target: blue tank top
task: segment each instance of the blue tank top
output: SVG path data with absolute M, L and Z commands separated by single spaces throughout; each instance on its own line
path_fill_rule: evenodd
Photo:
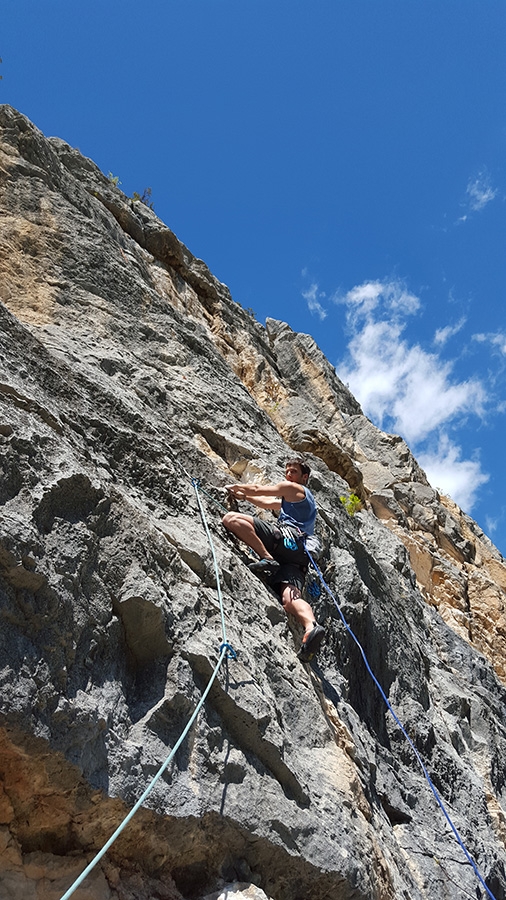
M 315 500 L 309 488 L 305 488 L 305 498 L 300 501 L 292 503 L 282 499 L 281 510 L 278 517 L 278 521 L 296 525 L 302 531 L 309 535 L 313 535 L 317 511 Z

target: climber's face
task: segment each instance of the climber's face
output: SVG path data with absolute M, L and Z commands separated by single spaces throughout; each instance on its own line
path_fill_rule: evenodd
M 286 480 L 294 483 L 301 484 L 306 484 L 308 478 L 308 474 L 303 474 L 300 465 L 293 463 L 288 463 L 285 469 L 285 476 Z

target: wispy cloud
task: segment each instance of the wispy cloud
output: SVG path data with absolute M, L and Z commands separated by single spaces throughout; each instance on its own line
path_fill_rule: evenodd
M 485 521 L 488 535 L 492 535 L 496 531 L 499 525 L 500 521 L 499 517 L 493 517 L 488 514 L 485 518 Z
M 325 299 L 326 295 L 325 293 L 320 291 L 317 283 L 312 283 L 308 289 L 302 292 L 302 296 L 306 301 L 309 309 L 312 314 L 316 314 L 322 321 L 327 317 L 327 311 L 320 302 L 320 299 Z M 303 274 L 305 274 L 307 270 L 303 270 Z
M 497 332 L 499 333 L 478 333 L 472 335 L 473 340 L 482 343 L 486 342 L 491 344 L 493 348 L 497 348 L 501 354 L 506 356 L 506 333 Z
M 462 317 L 455 325 L 449 325 L 436 330 L 434 337 L 434 343 L 438 346 L 443 346 L 453 337 L 461 331 L 466 322 L 466 318 Z
M 497 413 L 502 413 L 506 412 L 505 378 L 506 366 L 506 332 L 493 332 L 491 333 L 477 333 L 472 335 L 473 341 L 486 345 L 490 348 L 492 360 L 488 368 L 488 379 L 496 394 L 494 401 L 494 408 Z
M 487 171 L 481 170 L 475 178 L 469 180 L 466 190 L 466 196 L 463 205 L 467 210 L 457 221 L 460 223 L 466 222 L 469 217 L 469 212 L 478 212 L 484 209 L 488 204 L 494 200 L 497 195 L 497 189 L 492 186 L 491 180 Z
M 333 298 L 346 306 L 348 327 L 350 332 L 347 357 L 336 368 L 340 377 L 358 398 L 366 414 L 380 427 L 398 432 L 408 441 L 426 469 L 431 482 L 439 486 L 465 508 L 470 509 L 475 498 L 477 486 L 488 480 L 488 475 L 481 472 L 479 460 L 462 460 L 460 448 L 451 442 L 445 430 L 458 424 L 466 415 L 482 415 L 487 399 L 485 388 L 477 377 L 461 381 L 453 378 L 453 363 L 442 358 L 438 352 L 429 352 L 416 343 L 410 343 L 404 335 L 408 317 L 421 311 L 421 301 L 408 291 L 403 283 L 371 281 Z M 435 344 L 442 348 L 450 337 L 463 327 L 463 320 L 457 324 L 436 330 Z M 427 441 L 437 441 L 437 450 L 428 452 Z
M 492 187 L 488 173 L 482 170 L 475 179 L 470 181 L 467 186 L 466 193 L 471 210 L 476 211 L 480 211 L 489 203 L 494 200 L 497 194 L 497 190 Z
M 348 321 L 361 317 L 367 317 L 380 307 L 394 315 L 403 314 L 411 314 L 417 312 L 420 307 L 420 302 L 418 298 L 407 291 L 403 283 L 399 281 L 372 281 L 355 287 L 345 294 L 337 293 L 333 295 L 332 300 L 347 307 Z
M 434 452 L 422 452 L 418 457 L 420 463 L 424 469 L 431 484 L 449 494 L 458 505 L 465 510 L 470 510 L 475 502 L 481 486 L 489 480 L 489 475 L 482 472 L 479 460 L 461 460 L 461 449 L 451 442 L 446 435 L 440 438 L 438 449 Z
M 503 524 L 506 519 L 506 505 L 504 505 L 498 507 L 493 513 L 490 513 L 485 516 L 485 523 L 488 535 L 492 535 Z

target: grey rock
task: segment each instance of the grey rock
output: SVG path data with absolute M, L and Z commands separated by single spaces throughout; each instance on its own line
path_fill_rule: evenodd
M 275 900 L 438 900 L 477 896 L 479 884 L 434 798 L 413 751 L 387 709 L 341 616 L 352 629 L 496 900 L 505 898 L 506 752 L 503 622 L 506 582 L 503 558 L 471 519 L 434 491 L 403 440 L 374 428 L 311 338 L 271 319 L 263 329 L 147 206 L 127 199 L 94 165 L 58 138 L 46 139 L 22 114 L 1 106 L 2 243 L 10 252 L 0 262 L 0 440 L 1 478 L 0 591 L 0 886 L 6 897 L 40 897 L 49 879 L 59 896 L 106 841 L 174 748 L 213 674 L 224 638 L 218 590 L 222 593 L 227 639 L 238 655 L 221 666 L 196 721 L 142 807 L 89 879 L 88 898 L 192 900 L 222 896 L 266 896 Z M 294 450 L 307 453 L 319 510 L 320 568 L 331 591 L 311 601 L 328 634 L 317 661 L 304 667 L 295 656 L 301 636 L 270 591 L 246 568 L 251 556 L 221 526 L 228 482 L 277 479 Z M 363 509 L 350 517 L 339 497 L 358 492 Z M 201 499 L 215 559 L 199 512 Z

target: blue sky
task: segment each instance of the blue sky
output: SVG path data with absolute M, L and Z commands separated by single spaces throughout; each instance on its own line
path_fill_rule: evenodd
M 506 493 L 503 469 L 506 441 L 505 205 L 506 201 L 506 5 L 503 0 L 191 0 L 87 0 L 4 0 L 0 25 L 0 98 L 26 114 L 45 134 L 60 136 L 119 179 L 127 195 L 151 187 L 155 211 L 262 322 L 269 316 L 285 320 L 296 330 L 311 333 L 371 419 L 385 430 L 403 434 L 434 485 L 451 494 L 506 554 Z

